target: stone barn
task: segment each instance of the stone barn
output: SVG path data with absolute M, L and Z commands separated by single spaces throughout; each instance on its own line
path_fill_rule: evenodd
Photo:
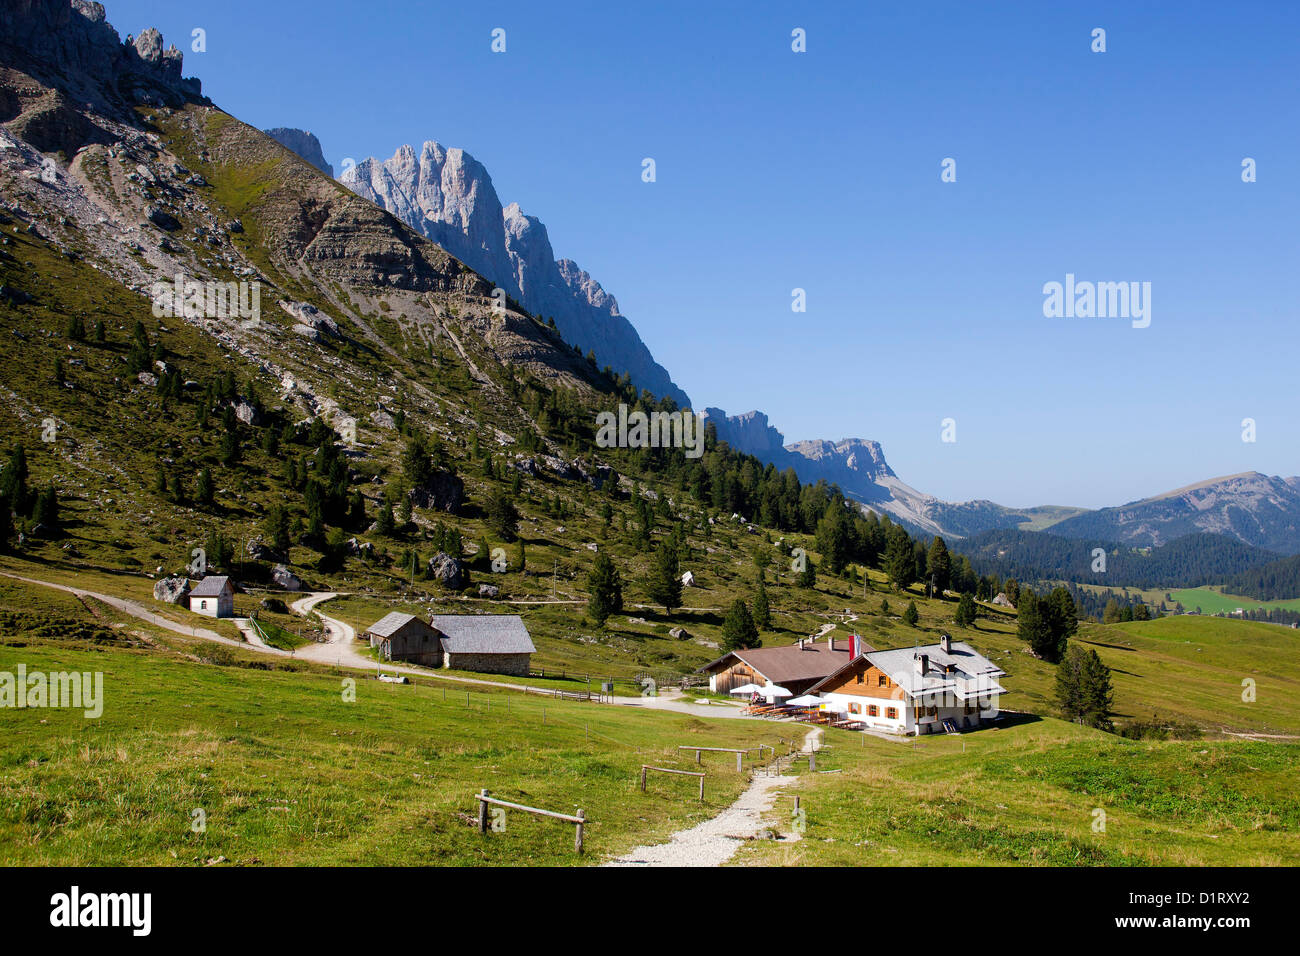
M 532 654 L 537 652 L 522 620 L 518 615 L 433 615 L 431 625 L 441 638 L 444 667 L 451 669 L 525 676 L 529 674 Z
M 381 659 L 391 661 L 403 661 L 433 667 L 442 667 L 444 656 L 440 635 L 428 624 L 414 615 L 400 612 L 391 612 L 367 629 L 362 636 L 369 642 L 370 647 L 379 649 Z
M 228 576 L 211 575 L 203 578 L 190 592 L 188 598 L 191 612 L 218 618 L 232 617 L 234 612 L 233 605 L 234 588 Z

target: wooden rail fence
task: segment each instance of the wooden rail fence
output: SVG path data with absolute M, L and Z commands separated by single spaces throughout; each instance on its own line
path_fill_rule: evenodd
M 704 798 L 704 782 L 705 774 L 701 772 L 695 772 L 664 768 L 647 765 L 641 765 L 639 790 L 645 793 L 647 785 L 647 771 L 652 771 L 677 775 L 690 776 L 698 778 L 699 793 L 698 798 L 702 802 Z
M 483 788 L 477 796 L 479 804 L 478 823 L 480 833 L 485 835 L 488 831 L 488 804 L 527 812 L 575 824 L 575 852 L 581 854 L 584 848 L 584 827 L 586 822 L 584 810 L 578 808 L 576 816 L 527 806 L 490 797 L 490 791 Z
M 745 749 L 713 747 L 708 747 L 688 745 L 679 745 L 678 749 L 692 750 L 696 751 L 697 765 L 702 763 L 701 757 L 703 751 L 735 753 L 736 757 L 736 770 L 739 772 L 743 771 L 743 761 L 744 755 L 750 751 Z

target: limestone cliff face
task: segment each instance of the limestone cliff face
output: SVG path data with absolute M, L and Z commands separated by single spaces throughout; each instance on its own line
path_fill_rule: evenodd
M 277 127 L 272 129 L 263 130 L 266 134 L 332 178 L 334 174 L 333 166 L 325 159 L 321 145 L 317 137 L 310 132 L 294 128 Z
M 596 355 L 598 363 L 628 374 L 639 387 L 689 406 L 690 400 L 656 361 L 629 320 L 619 312 L 616 300 L 570 259 L 556 260 L 545 225 L 537 217 L 526 215 L 516 202 L 503 208 L 486 168 L 466 152 L 427 140 L 418 151 L 405 144 L 387 161 L 369 158 L 344 173 L 340 180 L 352 190 L 387 210 L 506 291 L 530 313 L 553 319 L 564 340 Z

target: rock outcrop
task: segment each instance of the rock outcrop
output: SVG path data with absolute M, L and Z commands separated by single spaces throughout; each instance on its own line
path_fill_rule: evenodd
M 638 386 L 687 406 L 691 401 L 653 357 L 632 324 L 619 312 L 617 301 L 570 259 L 556 260 L 545 225 L 513 203 L 503 208 L 486 169 L 467 152 L 428 141 L 418 151 L 406 144 L 385 162 L 370 157 L 339 177 L 350 189 L 384 208 L 501 288 L 529 313 L 553 319 L 564 340 L 596 355 L 598 364 L 627 373 Z
M 280 564 L 275 566 L 272 572 L 272 579 L 277 586 L 289 591 L 298 591 L 302 589 L 302 580 L 292 572 L 284 564 Z
M 428 568 L 430 575 L 445 587 L 451 590 L 461 590 L 469 584 L 469 576 L 462 561 L 440 550 L 428 560 Z
M 163 38 L 155 28 L 145 29 L 139 36 L 120 39 L 115 29 L 107 22 L 103 4 L 79 0 L 8 0 L 0 6 L 0 46 L 5 47 L 3 61 L 20 65 L 37 78 L 83 102 L 120 114 L 125 107 L 139 103 L 163 103 L 174 105 L 202 98 L 200 81 L 181 77 L 183 55 L 174 45 L 164 48 Z
M 182 604 L 188 596 L 191 589 L 187 578 L 180 576 L 170 576 L 161 579 L 156 582 L 153 589 L 154 600 L 172 604 Z
M 452 472 L 434 472 L 427 480 L 409 490 L 409 497 L 412 504 L 417 507 L 452 514 L 458 512 L 464 500 L 464 482 Z

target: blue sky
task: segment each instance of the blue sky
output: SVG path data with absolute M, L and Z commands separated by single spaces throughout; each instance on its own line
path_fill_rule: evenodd
M 547 224 L 557 255 L 575 259 L 613 294 L 659 360 L 699 406 L 765 410 L 787 439 L 872 437 L 905 482 L 949 500 L 987 498 L 1009 505 L 1113 505 L 1233 471 L 1300 474 L 1295 377 L 1300 200 L 1300 8 L 1288 3 L 725 4 L 347 3 L 158 2 L 108 0 L 108 17 L 123 36 L 153 24 L 186 52 L 186 67 L 218 105 L 258 127 L 295 126 L 316 132 L 330 161 L 390 156 L 399 145 L 431 139 L 468 150 L 489 169 L 503 203 L 514 201 Z M 1042 286 L 1070 273 L 1082 280 L 1151 282 L 1152 325 L 1136 330 L 1124 319 L 1045 319 Z M 207 30 L 207 53 L 189 53 L 192 28 Z M 792 288 L 807 290 L 807 313 L 791 313 Z M 1241 182 L 1242 158 L 1257 160 L 1258 182 Z M 807 53 L 790 51 L 793 28 L 807 30 Z M 939 181 L 943 158 L 956 159 L 957 182 Z M 490 52 L 494 27 L 506 29 L 507 53 Z M 657 182 L 641 182 L 641 159 L 656 159 Z M 942 419 L 956 419 L 956 443 L 941 442 Z M 1245 417 L 1257 420 L 1257 442 L 1240 440 Z M 1090 51 L 1095 27 L 1106 29 L 1106 53 Z

